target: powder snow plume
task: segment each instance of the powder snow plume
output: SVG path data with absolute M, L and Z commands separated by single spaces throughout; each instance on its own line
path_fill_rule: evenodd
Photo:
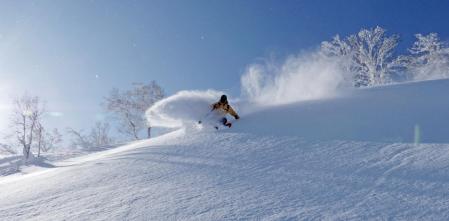
M 275 105 L 323 98 L 335 96 L 341 88 L 351 84 L 348 80 L 347 72 L 343 70 L 341 63 L 346 62 L 341 58 L 330 58 L 325 56 L 318 52 L 313 52 L 300 55 L 288 57 L 285 62 L 279 65 L 268 62 L 264 64 L 254 64 L 249 66 L 246 72 L 241 78 L 242 98 L 251 102 L 266 105 Z
M 272 106 L 296 102 L 300 101 L 324 98 L 335 96 L 339 90 L 350 83 L 347 79 L 341 66 L 341 59 L 337 58 L 330 58 L 323 56 L 318 52 L 314 52 L 295 56 L 290 56 L 284 62 L 279 65 L 271 63 L 259 64 L 254 64 L 249 66 L 241 78 L 241 86 L 242 94 L 240 98 L 235 98 L 230 101 L 231 105 L 237 110 L 241 116 L 268 106 Z M 149 109 L 147 110 L 146 115 L 150 126 L 154 127 L 177 128 L 192 125 L 200 120 L 210 112 L 210 105 L 215 102 L 218 101 L 223 92 L 212 90 L 205 91 L 182 91 L 159 101 Z
M 185 126 L 193 125 L 200 120 L 210 112 L 210 105 L 218 100 L 223 93 L 215 90 L 208 90 L 206 91 L 181 91 L 173 95 L 159 101 L 155 103 L 152 107 L 147 110 L 146 116 L 151 127 L 177 128 Z

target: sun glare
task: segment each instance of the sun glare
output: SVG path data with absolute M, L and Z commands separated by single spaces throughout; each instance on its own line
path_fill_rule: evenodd
M 8 98 L 9 92 L 8 87 L 3 85 L 4 84 L 0 84 L 0 129 L 3 129 L 7 126 L 8 114 L 11 107 L 10 106 L 10 102 Z

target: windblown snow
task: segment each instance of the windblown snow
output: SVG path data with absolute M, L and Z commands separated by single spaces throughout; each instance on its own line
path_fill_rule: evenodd
M 147 112 L 149 116 L 155 117 L 154 126 L 166 126 L 180 129 L 156 138 L 137 142 L 110 150 L 60 162 L 52 168 L 29 174 L 0 178 L 0 220 L 368 220 L 449 220 L 449 174 L 446 170 L 449 166 L 449 99 L 445 98 L 449 91 L 449 80 L 438 80 L 342 92 L 338 97 L 296 102 L 257 109 L 248 101 L 232 101 L 243 117 L 234 123 L 233 128 L 215 131 L 191 126 L 206 112 L 195 109 L 200 104 L 207 104 L 219 98 L 220 92 L 182 92 L 161 102 Z

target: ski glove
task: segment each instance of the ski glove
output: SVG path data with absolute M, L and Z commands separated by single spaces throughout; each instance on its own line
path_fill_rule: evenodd
M 239 115 L 236 115 L 235 118 L 236 120 L 240 119 Z

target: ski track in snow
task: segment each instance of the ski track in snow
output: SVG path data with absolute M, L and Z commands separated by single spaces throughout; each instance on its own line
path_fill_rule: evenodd
M 423 144 L 419 145 L 345 141 L 309 142 L 297 137 L 279 137 L 234 133 L 230 130 L 225 132 L 185 133 L 178 131 L 170 135 L 126 146 L 120 150 L 77 159 L 70 163 L 64 163 L 37 176 L 25 176 L 13 181 L 0 183 L 0 220 L 238 220 L 353 220 L 376 219 L 415 220 L 444 219 L 449 217 L 449 175 L 443 171 L 449 166 L 449 146 L 444 144 Z

